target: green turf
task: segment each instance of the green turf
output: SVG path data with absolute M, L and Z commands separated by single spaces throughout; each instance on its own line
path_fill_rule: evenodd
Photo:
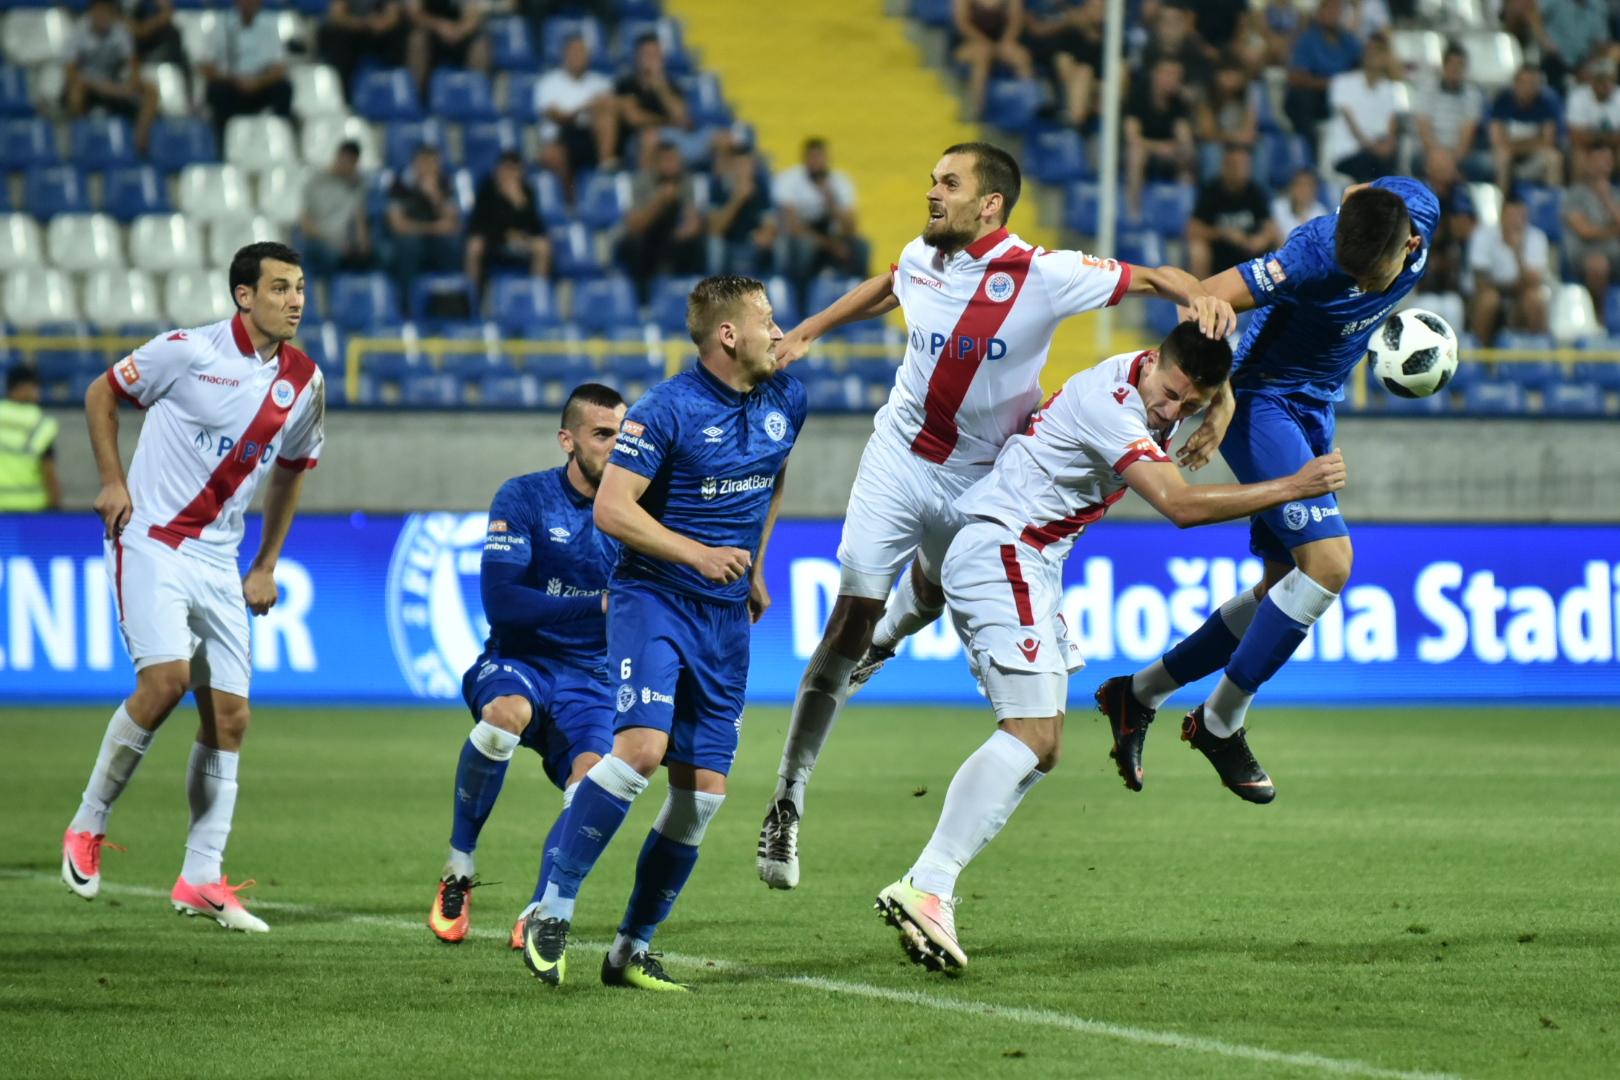
M 956 980 L 912 968 L 870 908 L 874 893 L 904 870 L 928 836 L 952 771 L 990 729 L 983 713 L 925 709 L 853 709 L 834 738 L 811 793 L 800 890 L 769 893 L 753 874 L 754 839 L 787 719 L 780 708 L 751 711 L 729 805 L 709 832 L 703 861 L 658 944 L 697 992 L 682 998 L 604 989 L 595 979 L 601 949 L 622 911 L 635 852 L 662 797 L 656 787 L 643 799 L 582 894 L 568 986 L 546 990 L 504 949 L 504 933 L 528 896 L 536 850 L 559 801 L 532 758 L 520 755 L 479 851 L 481 875 L 497 883 L 474 893 L 475 938 L 456 948 L 438 944 L 423 926 L 449 830 L 451 774 L 466 724 L 458 713 L 263 709 L 248 743 L 228 870 L 258 877 L 257 898 L 307 908 L 260 908 L 275 931 L 252 939 L 172 914 L 163 899 L 178 869 L 186 817 L 182 781 L 190 719 L 171 720 L 115 814 L 102 899 L 87 905 L 58 884 L 58 841 L 97 750 L 103 710 L 4 710 L 0 882 L 8 931 L 0 940 L 0 1037 L 8 1076 L 418 1076 L 440 1068 L 458 1076 L 1328 1076 L 1326 1064 L 1224 1055 L 1187 1039 L 1284 1054 L 1314 1054 L 1381 1069 L 1495 1077 L 1620 1076 L 1620 713 L 1588 710 L 1264 713 L 1252 742 L 1279 784 L 1277 803 L 1254 808 L 1229 795 L 1164 722 L 1148 742 L 1146 792 L 1125 792 L 1105 759 L 1106 730 L 1087 712 L 1072 723 L 1064 767 L 1032 794 L 1001 838 L 962 877 L 960 927 L 973 966 Z

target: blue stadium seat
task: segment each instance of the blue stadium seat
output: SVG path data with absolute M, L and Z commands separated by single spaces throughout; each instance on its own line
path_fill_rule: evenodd
M 494 102 L 493 89 L 488 76 L 480 72 L 451 69 L 439 69 L 432 74 L 429 89 L 429 111 L 432 116 L 454 122 L 472 122 L 494 119 L 497 114 Z
M 409 316 L 424 328 L 425 332 L 437 333 L 447 322 L 463 322 L 472 318 L 476 311 L 476 298 L 471 280 L 465 274 L 457 273 L 420 274 L 412 283 L 409 300 Z
M 685 45 L 678 21 L 655 13 L 647 17 L 635 17 L 626 12 L 622 15 L 618 31 L 620 61 L 628 64 L 636 39 L 650 34 L 658 38 L 664 50 L 666 70 L 671 77 L 678 79 L 692 72 L 694 65 Z
M 525 373 L 534 377 L 539 384 L 542 404 L 548 407 L 559 407 L 573 388 L 584 382 L 591 381 L 612 383 L 604 371 L 583 356 L 553 355 L 532 358 L 525 367 Z
M 465 124 L 462 130 L 463 162 L 479 183 L 492 172 L 501 154 L 508 150 L 521 150 L 520 137 L 516 126 L 509 118 Z
M 344 338 L 338 326 L 330 322 L 315 322 L 306 320 L 301 325 L 295 343 L 306 352 L 326 376 L 329 382 L 343 379 L 346 366 L 346 358 Z
M 1444 391 L 1421 398 L 1403 398 L 1380 389 L 1380 398 L 1369 400 L 1373 402 L 1381 400 L 1384 412 L 1393 415 L 1444 415 L 1450 411 L 1450 398 L 1448 392 Z
M 427 372 L 432 370 L 420 354 L 393 350 L 366 350 L 360 356 L 363 373 L 381 383 L 399 383 L 407 376 L 416 372 Z
M 1162 302 L 1150 302 L 1140 306 L 1145 315 L 1146 329 L 1155 339 L 1160 339 L 1170 333 L 1180 321 L 1176 305 Z
M 491 315 L 505 334 L 531 336 L 537 331 L 557 326 L 559 321 L 554 297 L 548 281 L 527 276 L 503 276 L 492 279 L 489 287 Z
M 1142 220 L 1161 236 L 1166 238 L 1181 239 L 1185 234 L 1196 198 L 1196 192 L 1191 184 L 1167 183 L 1154 183 L 1145 186 L 1142 203 Z
M 504 111 L 507 116 L 522 123 L 535 123 L 538 118 L 534 105 L 535 88 L 540 76 L 537 72 L 513 72 L 508 75 Z
M 84 213 L 90 210 L 83 176 L 76 167 L 69 165 L 34 168 L 27 171 L 24 187 L 24 207 L 35 216 L 43 220 L 62 213 Z
M 813 279 L 807 291 L 805 309 L 812 312 L 818 312 L 823 310 L 850 289 L 859 283 L 860 279 L 852 277 L 843 277 L 827 274 L 822 274 Z
M 695 276 L 661 278 L 655 282 L 651 291 L 652 320 L 663 334 L 684 335 L 686 331 L 686 316 L 688 296 L 700 279 Z
M 577 36 L 583 38 L 589 52 L 591 65 L 596 68 L 607 62 L 606 41 L 600 25 L 594 17 L 553 15 L 545 20 L 540 60 L 542 71 L 562 66 L 564 48 L 570 39 Z
M 1531 224 L 1540 229 L 1546 234 L 1550 243 L 1555 247 L 1560 243 L 1562 236 L 1562 213 L 1563 193 L 1561 189 L 1535 184 L 1521 184 L 1517 191 L 1527 205 Z
M 954 27 L 954 5 L 952 0 L 910 0 L 909 11 L 911 18 L 926 26 L 948 31 Z
M 847 364 L 847 372 L 856 377 L 864 384 L 880 384 L 886 388 L 893 386 L 898 368 L 897 363 L 880 357 L 852 357 Z
M 1463 392 L 1467 412 L 1480 415 L 1519 415 L 1526 411 L 1526 394 L 1518 384 L 1509 382 L 1481 382 L 1474 383 Z
M 151 162 L 165 172 L 176 172 L 188 165 L 198 163 L 213 163 L 219 160 L 218 144 L 213 129 L 206 121 L 186 118 L 164 118 L 154 124 L 147 155 Z
M 25 71 L 20 67 L 8 64 L 0 64 L 0 117 L 31 117 L 36 113 L 29 95 Z
M 1577 362 L 1573 368 L 1573 375 L 1575 380 L 1595 383 L 1604 390 L 1620 391 L 1620 363 L 1612 362 Z
M 1117 233 L 1113 255 L 1118 260 L 1138 265 L 1157 266 L 1165 263 L 1162 234 L 1152 229 L 1123 227 Z
M 538 67 L 527 20 L 518 16 L 495 16 L 485 20 L 484 27 L 491 44 L 493 66 L 499 70 L 533 70 Z
M 0 159 L 7 169 L 25 169 L 55 164 L 59 159 L 53 127 L 47 120 L 36 118 L 0 120 Z
M 778 325 L 785 329 L 792 329 L 802 320 L 796 297 L 796 291 L 785 277 L 778 275 L 765 279 L 766 290 L 772 306 L 773 316 Z
M 386 125 L 384 145 L 384 168 L 400 172 L 409 167 L 413 156 L 420 145 L 427 143 L 437 148 L 447 168 L 451 163 L 448 152 L 448 142 L 444 128 L 437 120 L 401 121 Z
M 397 332 L 400 316 L 399 302 L 393 284 L 385 274 L 375 273 L 336 274 L 329 280 L 329 305 L 335 320 L 347 331 L 376 331 Z
M 587 279 L 601 276 L 604 269 L 590 233 L 583 225 L 575 223 L 551 228 L 549 235 L 552 243 L 553 259 L 553 271 L 556 276 L 571 279 Z
M 629 279 L 619 275 L 614 275 L 580 283 L 576 286 L 573 299 L 572 320 L 587 334 L 608 334 L 626 327 L 635 327 L 639 322 L 638 308 L 635 290 Z
M 1065 195 L 1064 223 L 1066 227 L 1085 236 L 1095 237 L 1099 230 L 1099 212 L 1100 186 L 1092 180 L 1070 184 Z
M 682 82 L 682 89 L 694 126 L 701 128 L 730 126 L 734 119 L 734 114 L 726 102 L 719 78 L 713 72 L 702 72 Z
M 480 379 L 478 396 L 481 406 L 490 409 L 538 408 L 542 403 L 541 381 L 533 374 L 501 371 L 484 374 Z
M 1263 137 L 1267 146 L 1264 156 L 1267 161 L 1267 176 L 1256 176 L 1260 181 L 1275 190 L 1282 190 L 1300 169 L 1313 167 L 1309 145 L 1302 136 L 1285 132 L 1273 132 Z
M 1001 79 L 991 82 L 987 94 L 984 118 L 986 122 L 1010 132 L 1022 134 L 1034 131 L 1037 125 L 1037 114 L 1042 105 L 1042 88 L 1036 80 Z
M 351 96 L 351 104 L 357 114 L 371 121 L 386 122 L 419 120 L 423 114 L 415 82 L 404 68 L 390 69 L 378 69 L 355 75 Z
M 462 381 L 456 376 L 450 373 L 423 370 L 407 373 L 401 381 L 402 400 L 405 405 L 414 407 L 456 408 L 463 404 Z
M 128 121 L 117 117 L 84 118 L 73 123 L 71 134 L 72 157 L 75 163 L 84 169 L 95 171 L 135 163 L 135 153 L 132 128 Z
M 1544 400 L 1544 413 L 1555 416 L 1601 416 L 1605 414 L 1605 397 L 1603 389 L 1595 383 L 1567 381 L 1553 386 L 1547 390 Z
M 543 222 L 549 226 L 560 225 L 572 220 L 572 213 L 561 180 L 552 172 L 542 169 L 531 171 L 528 178 L 536 200 L 536 208 Z
M 809 369 L 799 376 L 806 389 L 808 408 L 813 411 L 828 412 L 840 412 L 855 411 L 861 407 L 862 399 L 861 384 L 859 380 L 833 371 L 818 368 Z
M 621 224 L 632 205 L 632 186 L 628 173 L 594 173 L 579 189 L 577 212 L 579 220 L 590 229 L 598 231 L 614 228 Z
M 1040 132 L 1026 141 L 1025 164 L 1027 174 L 1036 180 L 1052 184 L 1063 184 L 1095 177 L 1095 173 L 1087 161 L 1083 140 L 1078 131 L 1072 130 Z
M 1543 390 L 1562 381 L 1564 377 L 1562 365 L 1554 361 L 1515 361 L 1496 364 L 1495 381 L 1513 383 L 1527 390 Z M 1503 348 L 1513 348 L 1518 346 L 1503 344 Z
M 133 165 L 110 169 L 104 175 L 103 210 L 120 221 L 127 224 L 141 214 L 170 212 L 167 187 L 155 168 L 149 165 Z
M 661 356 L 654 355 L 643 346 L 639 351 L 631 351 L 610 353 L 604 358 L 602 369 L 608 376 L 627 382 L 646 384 L 660 380 L 664 374 L 664 362 Z

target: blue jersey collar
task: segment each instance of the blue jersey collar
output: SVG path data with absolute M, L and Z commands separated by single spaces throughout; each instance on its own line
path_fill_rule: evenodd
M 748 396 L 731 387 L 716 376 L 700 360 L 695 363 L 693 368 L 699 380 L 713 393 L 721 399 L 731 404 L 742 404 Z

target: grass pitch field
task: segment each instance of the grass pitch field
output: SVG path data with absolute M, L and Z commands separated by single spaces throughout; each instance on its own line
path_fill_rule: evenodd
M 799 891 L 773 894 L 755 879 L 752 850 L 786 723 L 785 709 L 752 709 L 729 803 L 710 831 L 695 878 L 657 943 L 690 997 L 604 989 L 595 972 L 627 895 L 634 856 L 662 796 L 657 786 L 642 800 L 582 894 L 567 987 L 555 993 L 534 982 L 503 940 L 532 883 L 538 845 L 559 800 L 522 750 L 479 851 L 480 874 L 495 883 L 474 893 L 474 937 L 457 948 L 439 944 L 424 926 L 448 834 L 452 769 L 467 723 L 455 711 L 261 710 L 249 738 L 228 871 L 260 881 L 252 893 L 274 932 L 250 939 L 170 912 L 165 899 L 180 862 L 186 815 L 182 777 L 192 723 L 183 712 L 170 722 L 114 816 L 102 897 L 87 905 L 58 883 L 59 838 L 93 759 L 106 709 L 0 711 L 5 738 L 0 889 L 8 924 L 0 943 L 0 1034 L 8 1076 L 416 1076 L 439 1070 L 470 1076 L 1322 1076 L 1615 1077 L 1620 1067 L 1620 711 L 1256 712 L 1254 746 L 1280 787 L 1271 807 L 1247 806 L 1223 790 L 1165 717 L 1148 741 L 1146 792 L 1127 793 L 1105 759 L 1106 727 L 1086 712 L 1072 718 L 1065 761 L 962 880 L 961 933 L 973 965 L 956 979 L 911 967 L 870 904 L 926 841 L 953 768 L 990 729 L 979 711 L 854 708 L 835 735 L 810 796 Z

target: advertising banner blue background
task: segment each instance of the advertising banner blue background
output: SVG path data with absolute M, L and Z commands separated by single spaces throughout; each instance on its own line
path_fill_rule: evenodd
M 1357 525 L 1355 575 L 1342 598 L 1264 694 L 1272 702 L 1336 704 L 1442 701 L 1620 700 L 1620 528 L 1603 526 Z M 477 595 L 485 514 L 431 513 L 405 516 L 304 516 L 297 520 L 278 573 L 283 598 L 270 615 L 253 620 L 254 697 L 262 702 L 453 702 L 462 671 L 478 652 L 485 628 Z M 1081 708 L 1098 679 L 1138 667 L 1199 625 L 1212 607 L 1260 576 L 1242 525 L 1182 531 L 1157 523 L 1115 522 L 1097 526 L 1082 538 L 1066 566 L 1065 614 L 1089 666 L 1074 677 L 1074 705 Z M 133 679 L 104 566 L 99 523 L 91 515 L 0 517 L 0 701 L 107 700 L 127 694 Z M 775 604 L 753 636 L 750 696 L 756 702 L 790 701 L 837 590 L 837 521 L 782 521 L 771 545 L 766 577 Z M 973 703 L 980 700 L 947 619 L 915 637 L 860 697 L 867 702 Z M 257 545 L 257 519 L 250 519 L 245 554 Z

